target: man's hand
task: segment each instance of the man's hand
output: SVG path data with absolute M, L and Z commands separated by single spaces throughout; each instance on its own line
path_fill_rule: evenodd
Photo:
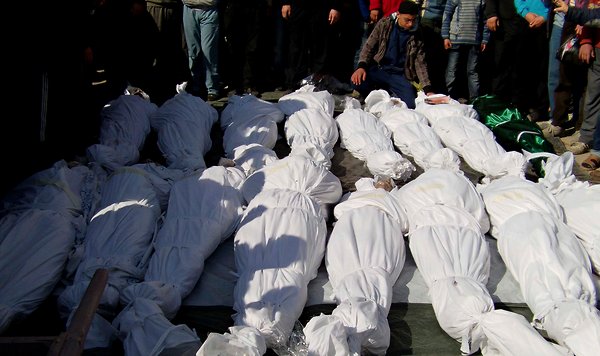
M 493 32 L 495 32 L 499 26 L 499 21 L 497 16 L 494 16 L 487 19 L 486 24 L 489 30 Z
M 485 43 L 481 43 L 480 48 L 481 52 L 484 52 L 487 46 L 487 44 Z
M 450 40 L 448 39 L 444 39 L 444 48 L 447 50 L 451 48 L 452 46 L 452 44 Z
M 291 5 L 283 5 L 281 11 L 282 17 L 287 20 L 290 17 L 291 13 Z
M 351 82 L 356 85 L 360 85 L 366 78 L 366 73 L 365 69 L 361 68 L 359 68 L 355 70 L 351 77 Z
M 541 16 L 539 16 L 530 12 L 526 15 L 532 15 L 534 16 L 530 17 L 531 21 L 530 20 L 526 20 L 529 22 L 529 28 L 537 28 L 543 25 L 547 21 Z M 525 16 L 525 19 L 527 19 L 527 16 Z
M 594 58 L 594 53 L 593 46 L 589 43 L 584 44 L 580 45 L 579 55 L 579 59 L 583 62 L 588 64 L 592 62 Z
M 566 13 L 568 10 L 568 4 L 561 0 L 553 0 L 554 5 L 556 6 L 553 11 L 556 13 L 563 12 L 561 13 Z
M 338 22 L 340 17 L 340 12 L 334 9 L 331 9 L 329 13 L 328 20 L 330 25 L 332 25 Z

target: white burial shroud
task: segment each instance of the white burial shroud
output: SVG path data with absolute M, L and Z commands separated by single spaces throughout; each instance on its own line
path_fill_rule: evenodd
M 314 199 L 321 205 L 337 203 L 342 195 L 342 189 L 340 181 L 336 176 L 327 169 L 311 160 L 300 156 L 289 156 L 282 159 L 275 161 L 250 175 L 244 182 L 241 189 L 244 197 L 247 202 L 251 202 L 252 199 L 261 192 L 271 189 L 288 189 L 302 192 Z
M 220 125 L 223 130 L 234 122 L 242 120 L 247 120 L 257 116 L 264 116 L 268 117 L 273 121 L 277 123 L 282 122 L 285 116 L 283 112 L 278 108 L 277 104 L 260 99 L 252 95 L 245 95 L 243 96 L 233 95 L 228 98 L 227 105 L 224 107 L 219 119 Z
M 253 116 L 245 117 L 241 115 L 236 115 L 230 125 L 226 127 L 223 136 L 223 146 L 225 154 L 228 158 L 233 158 L 233 151 L 239 146 L 251 144 L 259 144 L 267 148 L 271 149 L 275 147 L 278 137 L 278 130 L 277 123 L 268 115 L 261 114 Z
M 369 170 L 374 176 L 387 177 L 403 181 L 407 180 L 415 169 L 411 162 L 401 156 L 401 154 L 395 151 L 391 137 L 392 133 L 379 119 L 372 114 L 366 112 L 359 108 L 353 108 L 348 103 L 345 110 L 335 118 L 338 125 L 341 142 L 340 147 L 346 149 L 356 158 L 366 163 Z
M 312 144 L 323 149 L 329 159 L 333 157 L 334 153 L 333 149 L 339 137 L 336 121 L 323 110 L 315 108 L 306 108 L 298 111 L 291 115 L 285 122 L 284 129 L 287 142 L 291 149 L 308 144 Z
M 93 275 L 98 268 L 108 268 L 110 271 L 107 284 L 101 298 L 99 309 L 107 313 L 116 312 L 121 291 L 131 284 L 141 281 L 145 271 L 148 255 L 155 232 L 157 222 L 162 210 L 166 206 L 168 194 L 171 187 L 170 182 L 178 172 L 151 164 L 139 164 L 134 166 L 118 168 L 103 185 L 99 208 L 89 223 L 85 236 L 83 258 L 77 269 L 72 286 L 67 287 L 58 298 L 58 305 L 63 317 L 68 317 L 79 304 Z M 85 348 L 110 346 L 114 331 L 108 322 L 96 314 L 86 340 Z
M 526 161 L 522 154 L 514 151 L 507 152 L 504 148 L 497 143 L 491 130 L 479 121 L 477 112 L 469 105 L 460 104 L 453 101 L 448 104 L 426 104 L 424 94 L 420 94 L 416 100 L 416 110 L 426 116 L 431 126 L 441 139 L 445 146 L 453 150 L 462 157 L 471 168 L 485 175 L 484 179 L 487 181 L 507 175 L 524 177 Z
M 391 110 L 396 109 L 408 109 L 406 104 L 400 98 L 392 97 L 390 95 L 386 90 L 380 89 L 371 91 L 367 96 L 364 101 L 364 111 L 368 112 L 379 118 L 381 118 L 383 114 Z
M 67 261 L 76 240 L 82 239 L 86 225 L 80 192 L 85 189 L 87 177 L 92 173 L 84 166 L 69 168 L 65 161 L 58 161 L 52 167 L 34 174 L 13 188 L 2 200 L 2 215 L 0 222 L 0 334 L 10 326 L 12 321 L 28 316 L 36 310 L 43 303 L 56 287 L 64 272 Z
M 321 208 L 308 194 L 288 189 L 268 189 L 255 196 L 246 209 L 239 229 L 235 236 L 234 245 L 236 268 L 239 274 L 234 291 L 234 325 L 239 326 L 251 326 L 258 330 L 265 339 L 267 346 L 273 349 L 285 348 L 296 321 L 301 314 L 307 299 L 307 288 L 309 281 L 316 277 L 325 250 L 326 224 Z
M 495 310 L 493 301 L 486 287 L 490 271 L 490 257 L 488 245 L 483 235 L 487 228 L 487 216 L 481 214 L 484 209 L 483 202 L 471 182 L 458 173 L 435 169 L 430 169 L 398 190 L 396 195 L 408 213 L 410 226 L 409 231 L 409 245 L 416 264 L 429 288 L 433 307 L 439 324 L 446 333 L 461 343 L 462 354 L 471 354 L 480 349 L 483 354 L 519 355 L 540 354 L 561 354 L 561 350 L 546 341 L 521 315 L 501 310 Z
M 188 93 L 183 92 L 164 102 L 151 117 L 151 127 L 158 132 L 158 146 L 166 160 L 168 167 L 183 170 L 193 170 L 206 167 L 204 156 L 211 148 L 212 144 L 210 136 L 212 126 L 218 121 L 218 114 L 216 109 L 199 98 Z
M 539 179 L 538 183 L 546 187 L 555 197 L 562 209 L 567 224 L 579 239 L 590 258 L 592 265 L 592 269 L 595 274 L 600 275 L 600 218 L 600 184 L 591 185 L 588 181 L 579 181 L 572 173 L 574 158 L 573 154 L 568 151 L 559 156 L 550 155 L 544 165 L 545 176 Z
M 261 169 L 267 165 L 279 159 L 274 151 L 259 144 L 253 143 L 252 144 L 244 145 L 236 147 L 233 152 L 233 159 L 235 166 L 244 172 L 245 176 L 249 176 L 256 171 Z
M 519 178 L 507 176 L 478 188 L 481 192 L 491 219 L 493 236 L 498 240 L 498 249 L 508 269 L 520 285 L 523 296 L 533 313 L 537 326 L 546 330 L 549 337 L 568 348 L 577 355 L 597 355 L 600 351 L 600 313 L 596 307 L 596 292 L 591 276 L 591 267 L 589 257 L 575 235 L 562 219 L 562 211 L 556 199 L 541 185 Z
M 111 171 L 121 166 L 137 163 L 146 138 L 150 131 L 150 118 L 158 108 L 155 104 L 137 95 L 121 95 L 104 106 L 100 113 L 101 126 L 100 128 L 99 143 L 88 147 L 86 153 L 90 162 L 97 162 Z
M 332 94 L 325 90 L 321 91 L 315 91 L 315 86 L 307 84 L 292 93 L 282 96 L 278 101 L 277 105 L 282 112 L 288 117 L 299 110 L 309 108 L 317 108 L 326 112 L 330 117 L 334 117 L 335 104 L 335 100 Z
M 131 285 L 122 292 L 121 300 L 123 305 L 135 302 L 136 298 L 146 298 L 155 301 L 168 319 L 172 319 L 178 311 L 182 301 L 192 290 L 204 269 L 204 262 L 214 251 L 220 243 L 232 235 L 241 220 L 243 198 L 238 188 L 245 177 L 239 169 L 214 166 L 181 179 L 174 183 L 170 193 L 168 209 L 165 220 L 154 241 L 154 252 L 150 258 L 143 282 Z
M 380 120 L 392 133 L 392 138 L 395 146 L 403 154 L 414 158 L 416 164 L 425 170 L 432 168 L 441 168 L 454 171 L 460 170 L 460 160 L 457 154 L 451 149 L 444 147 L 437 133 L 430 127 L 426 117 L 417 111 L 405 108 L 393 108 L 389 110 L 381 113 Z
M 373 354 L 385 354 L 390 344 L 390 331 L 387 319 L 392 301 L 392 289 L 403 267 L 406 255 L 403 233 L 407 231 L 407 221 L 406 214 L 395 198 L 383 188 L 350 193 L 348 199 L 335 206 L 334 213 L 337 219 L 327 245 L 326 256 L 326 265 L 328 274 L 338 306 L 334 310 L 331 315 L 321 315 L 312 318 L 304 329 L 310 355 L 358 355 L 367 352 Z

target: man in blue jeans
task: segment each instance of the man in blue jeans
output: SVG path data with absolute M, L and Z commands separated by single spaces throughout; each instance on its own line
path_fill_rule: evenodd
M 183 0 L 184 5 L 183 14 L 183 24 L 185 37 L 188 49 L 189 65 L 191 73 L 191 83 L 188 84 L 187 90 L 195 95 L 200 95 L 205 86 L 208 101 L 218 100 L 220 81 L 218 71 L 219 21 L 219 14 L 217 6 L 218 0 Z
M 406 0 L 400 4 L 398 12 L 391 15 L 379 21 L 363 47 L 359 59 L 358 67 L 352 75 L 351 80 L 357 90 L 362 96 L 366 96 L 371 91 L 375 89 L 385 89 L 393 96 L 397 97 L 406 103 L 409 108 L 415 108 L 416 89 L 411 82 L 418 82 L 424 92 L 428 95 L 433 94 L 425 60 L 425 53 L 419 31 L 414 29 L 419 7 L 416 3 Z

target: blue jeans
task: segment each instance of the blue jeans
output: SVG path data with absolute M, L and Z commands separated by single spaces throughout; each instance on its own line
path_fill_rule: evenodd
M 378 66 L 373 66 L 367 70 L 366 80 L 359 85 L 353 87 L 365 97 L 373 90 L 378 89 L 384 89 L 388 91 L 391 96 L 399 98 L 411 109 L 415 108 L 416 89 L 412 85 L 405 77 L 403 73 L 384 69 Z
M 457 70 L 459 67 L 459 62 L 467 56 L 466 68 L 467 72 L 467 83 L 469 94 L 469 99 L 473 99 L 479 96 L 479 92 L 480 84 L 478 72 L 478 65 L 480 49 L 480 45 L 474 45 L 460 44 L 458 45 L 453 45 L 452 47 L 448 52 L 448 59 L 445 78 L 446 78 L 446 87 L 451 97 L 456 98 L 456 89 Z
M 206 9 L 193 9 L 183 5 L 183 20 L 184 32 L 188 49 L 189 65 L 191 73 L 191 90 L 199 92 L 202 86 L 201 84 L 203 80 L 209 94 L 219 95 L 219 87 L 220 81 L 218 71 L 219 24 L 219 16 L 217 7 Z
M 558 27 L 557 22 L 555 19 L 551 32 L 551 36 L 549 41 L 548 74 L 547 85 L 548 89 L 548 93 L 550 108 L 551 115 L 553 115 L 555 107 L 554 92 L 559 82 L 559 71 L 560 61 L 556 57 L 556 53 L 561 44 L 562 24 Z M 559 14 L 555 14 L 555 18 L 560 15 Z

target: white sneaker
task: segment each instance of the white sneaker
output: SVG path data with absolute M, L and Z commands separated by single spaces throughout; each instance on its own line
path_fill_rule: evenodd
M 573 154 L 577 155 L 585 153 L 589 151 L 589 145 L 586 144 L 582 142 L 576 141 L 566 146 L 567 150 L 571 151 Z

